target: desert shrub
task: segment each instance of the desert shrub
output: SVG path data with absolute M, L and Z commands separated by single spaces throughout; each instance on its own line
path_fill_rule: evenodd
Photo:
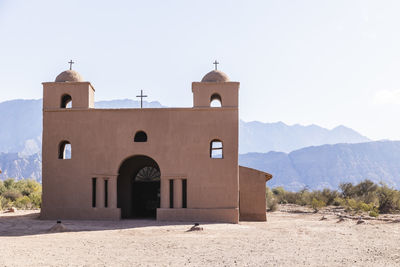
M 320 210 L 321 208 L 326 206 L 326 203 L 324 201 L 316 199 L 317 198 L 313 198 L 312 202 L 311 203 L 311 207 L 316 211 Z
M 0 209 L 4 209 L 13 206 L 23 209 L 40 208 L 41 206 L 41 199 L 42 189 L 41 184 L 33 180 L 22 180 L 16 181 L 11 178 L 0 183 Z
M 366 203 L 373 203 L 378 206 L 379 202 L 379 201 L 377 197 L 377 191 L 379 187 L 378 185 L 369 180 L 365 180 L 356 185 L 355 188 L 358 199 Z
M 2 194 L 3 197 L 8 199 L 12 201 L 14 201 L 19 198 L 22 197 L 21 191 L 20 193 L 18 190 L 14 189 L 9 189 Z
M 4 196 L 0 196 L 0 210 L 3 210 L 8 208 L 11 207 L 13 202 L 8 199 L 3 197 Z
M 0 197 L 0 210 L 2 210 L 6 209 L 8 202 L 9 201 L 5 198 L 1 196 Z
M 272 189 L 272 192 L 274 196 L 279 203 L 283 203 L 282 202 L 285 197 L 284 198 L 285 192 L 285 191 L 283 187 L 277 187 Z
M 30 198 L 27 196 L 23 196 L 19 198 L 14 202 L 15 207 L 22 209 L 28 209 L 32 208 L 32 204 Z
M 339 195 L 339 192 L 336 190 L 324 189 L 322 192 L 323 196 L 327 199 L 326 203 L 328 204 L 326 205 L 333 205 L 333 204 L 335 200 Z
M 41 187 L 39 183 L 33 180 L 21 180 L 17 182 L 16 182 L 14 186 L 16 188 L 20 191 L 23 195 L 28 196 L 33 193 L 41 191 Z
M 370 211 L 369 214 L 369 216 L 374 217 L 378 217 L 379 215 L 379 213 L 373 210 L 374 211 Z
M 367 179 L 363 181 L 356 185 L 354 185 L 351 183 L 341 183 L 339 186 L 343 198 L 347 198 L 364 197 L 368 195 L 377 191 L 378 187 L 375 183 Z
M 282 195 L 286 192 L 285 191 L 283 187 L 275 187 L 277 188 L 273 188 L 272 191 L 274 195 Z
M 278 204 L 276 200 L 274 200 L 266 207 L 268 207 L 268 211 L 274 212 L 275 211 L 278 209 Z
M 385 185 L 381 184 L 381 186 L 378 185 L 369 180 L 365 180 L 356 185 L 352 185 L 351 183 L 346 183 L 340 184 L 340 188 L 342 197 L 347 199 L 346 200 L 343 206 L 345 206 L 347 210 L 361 211 L 371 211 L 375 209 L 375 207 L 379 206 L 379 212 L 384 213 L 392 212 L 400 209 L 400 198 L 399 191 L 389 188 Z
M 373 204 L 373 206 L 379 206 L 379 199 L 377 193 L 378 192 L 373 192 L 375 193 L 369 193 L 361 198 L 362 201 L 369 204 Z
M 358 204 L 356 200 L 351 198 L 346 198 L 348 199 L 345 199 L 344 207 L 349 211 L 358 210 Z
M 355 189 L 352 183 L 341 183 L 339 186 L 343 198 L 351 198 L 355 196 L 356 196 Z
M 374 208 L 372 203 L 368 204 L 365 203 L 361 201 L 359 201 L 358 204 L 358 209 L 366 212 L 374 210 L 372 209 Z
M 304 188 L 304 189 L 297 193 L 296 194 L 296 199 L 294 203 L 298 205 L 306 206 L 304 205 L 310 205 L 310 204 L 312 200 L 312 195 L 310 191 L 306 188 Z
M 276 211 L 278 207 L 278 205 L 277 201 L 274 196 L 274 194 L 271 190 L 270 188 L 266 187 L 266 202 L 267 210 L 270 211 Z
M 379 200 L 379 212 L 382 213 L 391 213 L 395 211 L 400 209 L 400 192 L 396 190 L 389 188 L 386 184 L 382 184 L 381 188 L 380 186 L 377 192 L 377 196 Z
M 358 200 L 351 198 L 346 198 L 343 204 L 347 211 L 357 211 L 355 212 L 363 211 L 367 212 L 371 210 L 373 210 L 373 204 L 368 204 Z
M 3 181 L 0 181 L 0 196 L 6 191 L 6 187 L 4 185 Z
M 336 197 L 333 201 L 332 205 L 337 206 L 344 206 L 345 202 L 345 201 L 344 199 L 340 197 Z
M 272 188 L 272 192 L 274 196 L 274 197 L 279 204 L 286 204 L 288 203 L 286 199 L 286 192 L 283 187 L 277 187 L 273 189 Z
M 2 210 L 6 207 L 3 207 L 4 204 L 3 203 L 5 199 L 3 199 L 5 198 L 0 195 L 0 210 Z
M 351 198 L 346 198 L 348 199 L 343 200 L 342 204 L 339 206 L 343 206 L 347 211 L 353 211 L 358 212 L 362 211 L 366 212 L 373 211 L 377 212 L 377 206 L 374 205 L 374 203 L 366 203 L 362 201 Z
M 42 200 L 42 196 L 41 192 L 35 192 L 29 195 L 30 202 L 31 201 L 33 209 L 34 208 L 41 208 Z
M 378 188 L 378 185 L 367 179 L 354 186 L 355 192 L 357 196 L 366 196 L 371 193 L 375 192 Z
M 280 204 L 292 203 L 297 205 L 310 206 L 317 210 L 326 205 L 332 205 L 344 207 L 346 211 L 363 212 L 369 212 L 373 211 L 372 214 L 400 212 L 400 191 L 390 188 L 384 184 L 376 184 L 369 180 L 365 180 L 355 185 L 351 183 L 343 183 L 339 185 L 340 191 L 327 189 L 311 191 L 307 189 L 304 189 L 298 192 L 293 192 L 285 191 L 283 187 L 279 187 L 272 189 L 272 197 Z
M 13 178 L 9 178 L 9 179 L 4 180 L 4 182 L 3 182 L 6 189 L 10 189 L 14 188 L 15 180 Z
M 296 202 L 298 198 L 298 194 L 294 192 L 286 191 L 285 190 L 284 199 L 286 203 L 296 204 Z
M 324 189 L 322 191 L 316 190 L 318 191 L 313 191 L 312 194 L 313 198 L 314 198 L 325 203 L 327 205 L 332 205 L 335 199 L 335 198 L 339 196 L 339 194 L 336 190 Z
M 272 189 L 272 194 L 273 192 L 274 197 L 279 204 L 286 204 L 288 203 L 293 204 L 304 205 L 308 204 L 309 202 L 306 203 L 305 199 L 307 194 L 306 192 L 302 191 L 298 192 L 294 192 L 286 191 L 281 187 L 277 187 L 277 188 Z

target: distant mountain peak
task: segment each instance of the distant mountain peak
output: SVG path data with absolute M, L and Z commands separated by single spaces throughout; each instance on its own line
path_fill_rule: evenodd
M 240 128 L 239 138 L 240 148 L 240 153 L 277 151 L 288 152 L 305 147 L 312 146 L 316 146 L 325 144 L 348 143 L 356 143 L 369 142 L 371 140 L 352 129 L 342 125 L 337 126 L 331 130 L 324 128 L 314 124 L 304 126 L 300 124 L 288 125 L 281 121 L 270 123 L 266 123 L 255 121 L 250 122 L 240 121 Z
M 338 129 L 352 129 L 350 128 L 349 128 L 343 125 L 339 125 L 335 127 L 331 130 Z
M 95 108 L 139 108 L 140 106 L 140 100 L 136 100 L 125 98 L 127 99 L 120 99 L 108 100 L 96 101 L 95 104 Z M 143 103 L 144 108 L 161 108 L 165 107 L 160 102 L 156 101 L 148 101 L 144 100 Z

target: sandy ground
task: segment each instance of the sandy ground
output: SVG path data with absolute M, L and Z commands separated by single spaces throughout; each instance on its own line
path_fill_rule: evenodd
M 161 223 L 150 220 L 94 221 L 62 221 L 69 231 L 60 233 L 48 233 L 55 221 L 42 221 L 38 219 L 38 211 L 19 211 L 0 215 L 0 266 L 174 266 L 320 266 L 400 266 L 400 223 L 370 220 L 358 225 L 355 220 L 347 219 L 337 224 L 338 218 L 333 212 L 312 213 L 300 208 L 284 206 L 280 211 L 268 213 L 268 222 L 242 222 L 238 225 L 230 224 L 201 224 L 204 230 L 187 232 L 191 225 L 179 223 Z M 321 221 L 323 214 L 327 219 Z

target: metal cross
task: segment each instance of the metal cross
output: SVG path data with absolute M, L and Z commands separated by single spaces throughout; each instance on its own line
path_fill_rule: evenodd
M 143 95 L 143 90 L 141 90 L 141 95 L 136 96 L 136 97 L 140 97 L 141 99 L 141 108 L 143 108 L 143 98 L 145 97 L 149 97 L 147 95 Z
M 72 64 L 76 63 L 71 60 L 68 62 L 70 65 L 70 70 L 72 70 Z
M 216 59 L 214 63 L 213 63 L 215 66 L 215 70 L 217 70 L 217 66 L 219 63 Z

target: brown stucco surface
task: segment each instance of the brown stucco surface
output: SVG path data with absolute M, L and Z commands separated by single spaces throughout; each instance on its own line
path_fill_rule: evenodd
M 221 82 L 193 83 L 194 104 L 192 108 L 98 109 L 94 107 L 94 89 L 89 82 L 43 82 L 43 160 L 42 164 L 43 180 L 43 202 L 41 219 L 121 219 L 121 202 L 132 202 L 131 191 L 126 191 L 122 197 L 120 191 L 129 186 L 129 182 L 121 183 L 120 167 L 124 161 L 135 156 L 145 156 L 153 159 L 161 173 L 160 186 L 160 206 L 156 213 L 158 220 L 193 221 L 215 221 L 237 223 L 239 219 L 239 179 L 238 156 L 238 82 Z M 221 140 L 223 145 L 223 159 L 210 159 L 210 142 L 216 139 Z M 68 141 L 72 147 L 72 159 L 58 159 L 59 147 L 61 141 Z M 221 98 L 222 108 L 210 108 L 210 96 L 217 93 Z M 60 100 L 66 93 L 72 97 L 72 108 L 60 108 Z M 182 207 L 182 179 L 187 180 L 187 207 Z M 147 142 L 133 142 L 134 136 L 137 131 L 144 131 L 147 135 Z M 96 207 L 92 207 L 92 178 L 96 178 Z M 104 180 L 108 180 L 108 207 L 104 203 Z M 173 208 L 170 207 L 170 180 L 174 180 L 173 201 Z M 127 204 L 124 209 L 130 209 L 131 204 Z M 131 216 L 125 210 L 123 216 Z M 259 192 L 265 198 L 265 187 L 263 192 Z
M 250 168 L 239 166 L 239 184 L 240 192 L 239 196 L 240 200 L 240 220 L 247 221 L 266 221 L 266 182 L 273 177 L 270 174 Z
M 83 80 L 82 76 L 77 72 L 73 70 L 68 70 L 61 73 L 56 77 L 55 82 L 82 82 Z
M 201 81 L 202 82 L 227 82 L 229 81 L 229 77 L 224 73 L 220 71 L 216 70 L 213 70 L 206 74 Z

